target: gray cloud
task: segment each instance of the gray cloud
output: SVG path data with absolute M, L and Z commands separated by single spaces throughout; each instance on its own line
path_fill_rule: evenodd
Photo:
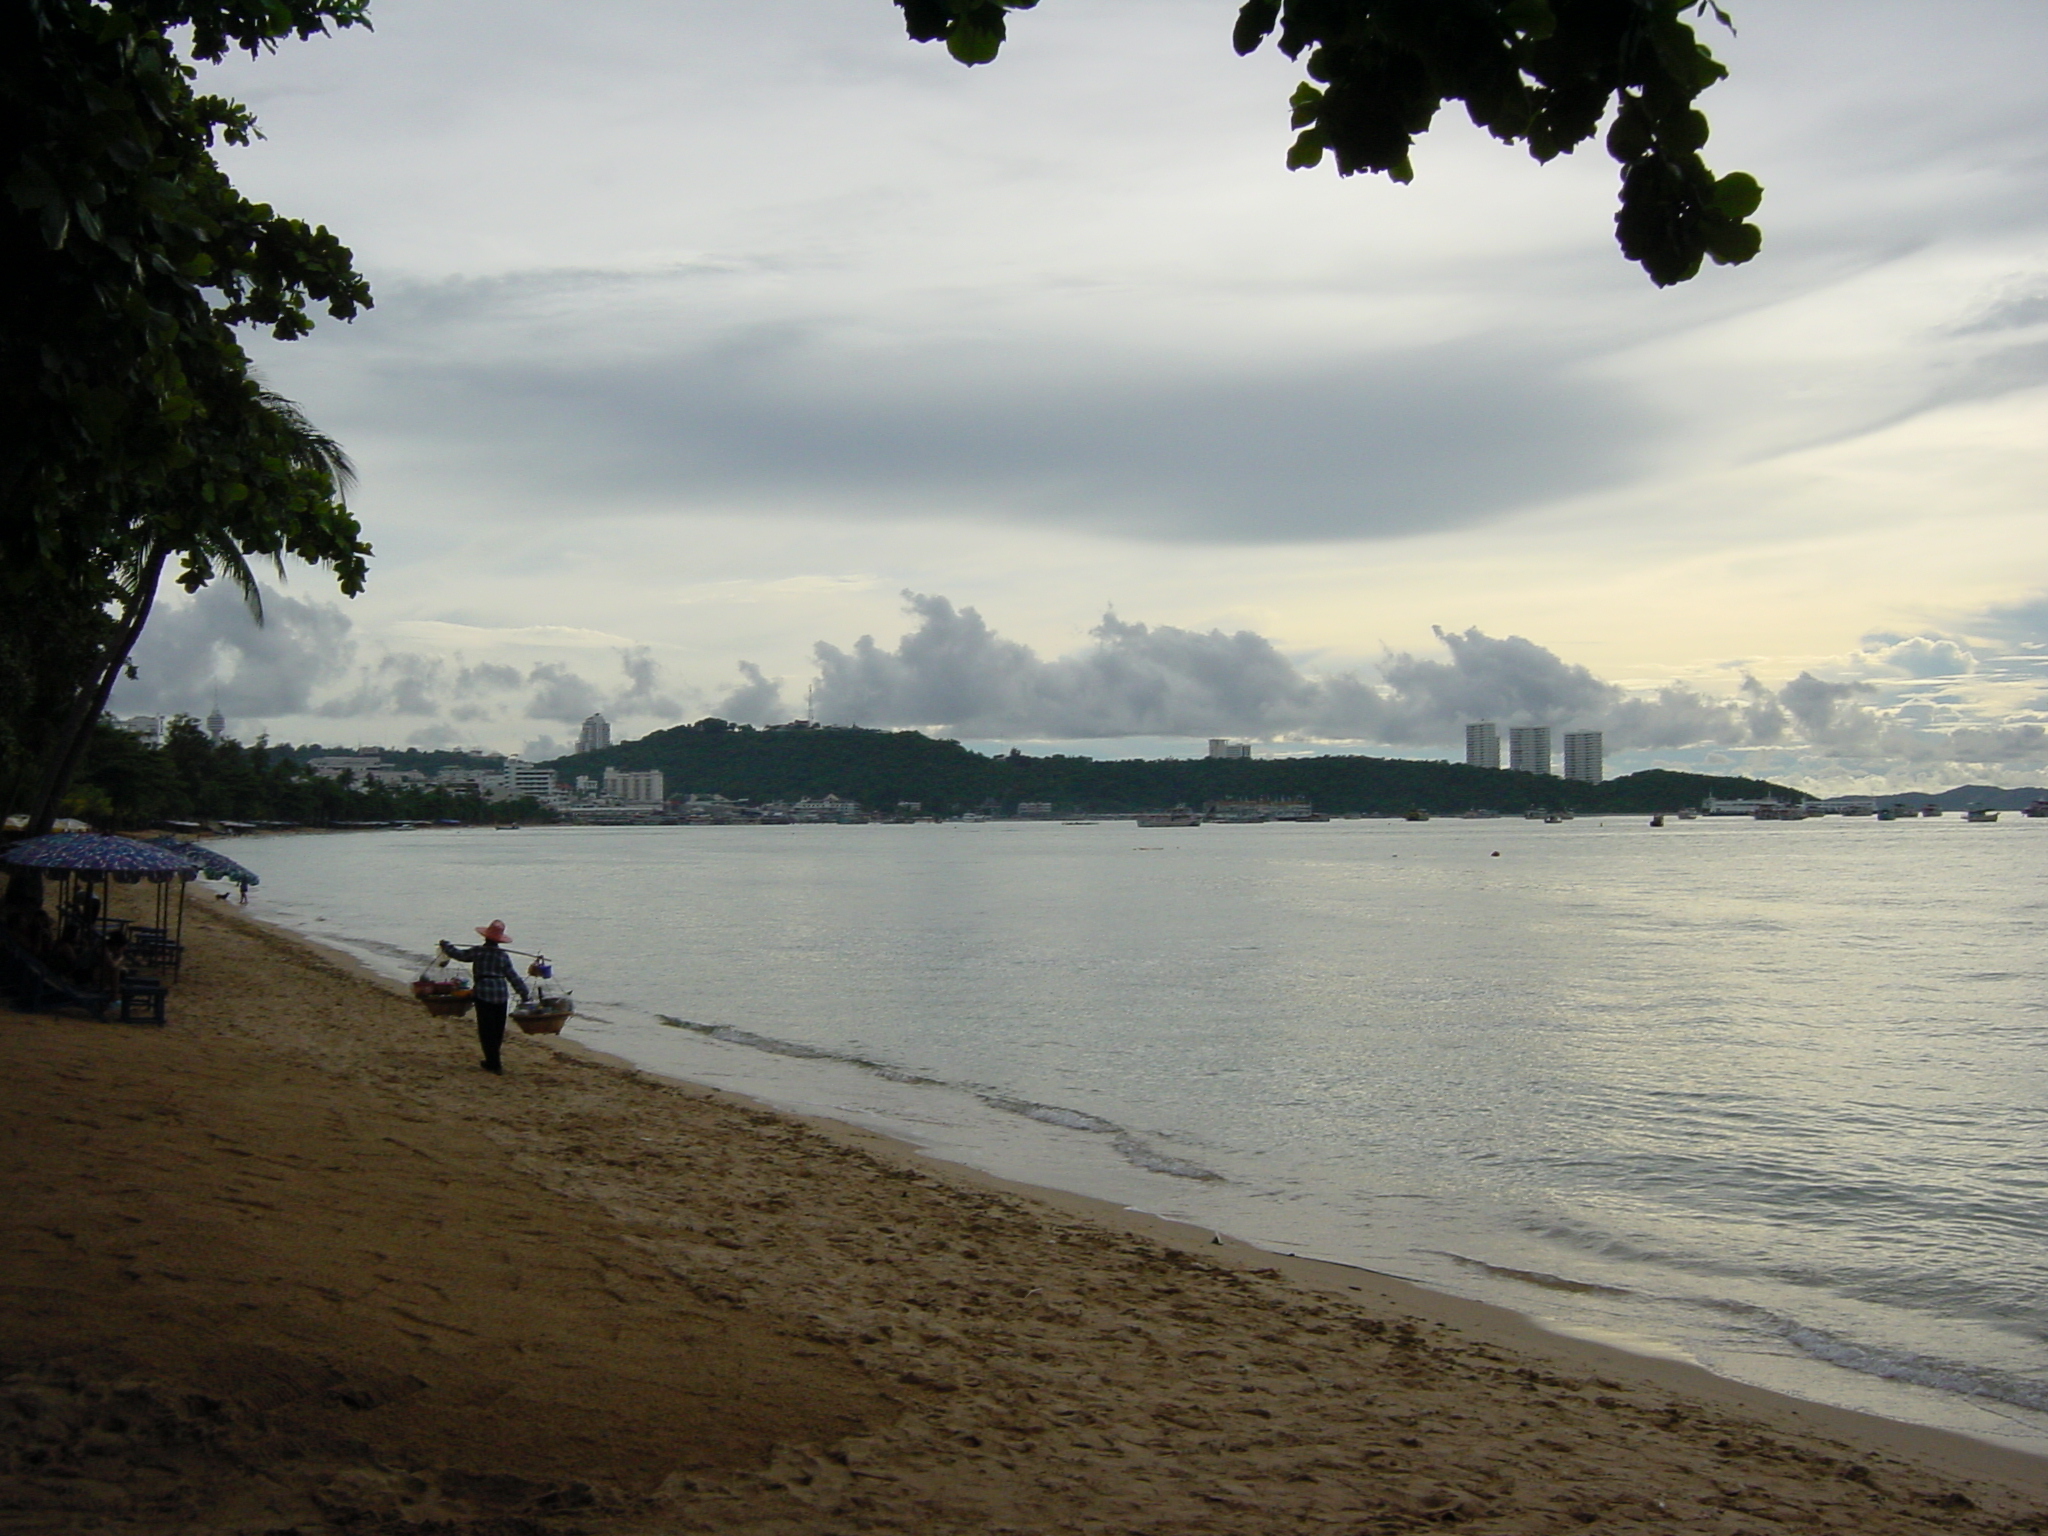
M 741 723 L 756 724 L 774 723 L 788 718 L 788 710 L 781 697 L 781 679 L 769 679 L 756 664 L 743 660 L 737 665 L 745 681 L 714 707 L 712 713 L 719 718 Z
M 2039 287 L 2027 287 L 2005 294 L 1987 303 L 1977 315 L 1956 328 L 1957 334 L 1966 335 L 2033 327 L 2048 324 L 2048 292 Z
M 663 690 L 661 670 L 649 647 L 639 646 L 619 652 L 620 663 L 629 685 L 623 693 L 613 695 L 608 708 L 621 715 L 659 715 L 673 718 L 682 712 L 682 705 Z
M 487 284 L 440 284 L 382 300 L 371 342 L 348 341 L 364 369 L 353 410 L 361 432 L 420 441 L 466 478 L 518 484 L 520 495 L 569 504 L 739 504 L 871 519 L 929 516 L 1011 520 L 1169 541 L 1280 542 L 1387 536 L 1485 523 L 1526 505 L 1620 483 L 1676 429 L 1624 386 L 1590 379 L 1584 338 L 1480 333 L 1413 347 L 1380 347 L 1362 337 L 1348 359 L 1307 358 L 1280 347 L 1246 359 L 1214 347 L 1199 366 L 1137 338 L 1102 334 L 1053 343 L 1029 333 L 893 338 L 877 346 L 869 319 L 849 311 L 717 324 L 717 289 L 678 296 L 672 272 L 644 274 L 537 273 Z M 684 334 L 624 344 L 607 310 L 637 286 L 645 308 Z M 562 339 L 557 307 L 593 307 L 581 343 Z
M 114 698 L 120 712 L 204 716 L 216 701 L 229 717 L 255 717 L 302 713 L 309 709 L 314 694 L 346 676 L 354 656 L 349 617 L 333 606 L 263 590 L 264 625 L 256 625 L 241 597 L 224 583 L 215 583 L 185 603 L 158 607 L 132 657 L 136 677 L 118 685 Z
M 956 608 L 943 597 L 906 593 L 918 626 L 888 651 L 865 635 L 847 651 L 819 642 L 818 714 L 829 722 L 930 726 L 977 738 L 1010 737 L 1055 739 L 1230 735 L 1270 740 L 1291 737 L 1423 746 L 1457 738 L 1470 719 L 1605 726 L 1621 747 L 1745 740 L 1740 707 L 1675 688 L 1636 698 L 1524 638 L 1438 630 L 1447 661 L 1397 651 L 1382 659 L 1378 685 L 1350 674 L 1306 676 L 1269 639 L 1252 632 L 1193 631 L 1103 617 L 1087 650 L 1050 660 L 994 633 L 973 608 Z
M 215 585 L 189 601 L 162 606 L 148 627 L 135 655 L 137 678 L 119 683 L 110 706 L 115 713 L 207 713 L 216 700 L 232 724 L 288 718 L 354 722 L 360 729 L 406 718 L 428 722 L 408 727 L 406 739 L 415 744 L 475 740 L 478 728 L 526 719 L 575 724 L 599 709 L 614 719 L 655 717 L 669 724 L 683 713 L 649 647 L 617 650 L 618 680 L 593 681 L 562 662 L 542 662 L 527 668 L 401 649 L 360 662 L 350 616 L 333 604 L 263 592 L 267 622 L 259 628 L 235 593 Z
M 1105 617 L 1082 652 L 1049 659 L 992 631 L 979 614 L 932 595 L 904 594 L 917 625 L 890 649 L 863 635 L 849 650 L 818 642 L 818 716 L 828 722 L 935 729 L 976 739 L 1076 740 L 1142 736 L 1236 736 L 1262 740 L 1359 742 L 1411 748 L 1452 746 L 1469 720 L 1600 729 L 1610 753 L 1705 748 L 1782 748 L 1833 761 L 1872 765 L 2036 763 L 2048 748 L 2042 726 L 2033 722 L 1970 720 L 1959 705 L 1915 695 L 1895 696 L 1865 676 L 1830 681 L 1806 669 L 1778 688 L 1746 675 L 1735 697 L 1718 698 L 1681 686 L 1629 691 L 1523 637 L 1438 629 L 1444 657 L 1392 651 L 1379 661 L 1376 677 L 1305 674 L 1268 639 L 1252 632 L 1193 631 Z M 1850 665 L 1887 674 L 1910 689 L 1922 675 L 1974 674 L 1980 657 L 1954 636 L 1881 637 Z
M 582 677 L 557 664 L 544 663 L 534 666 L 527 680 L 535 689 L 526 706 L 525 713 L 529 718 L 570 723 L 579 722 L 600 708 L 600 699 L 596 689 Z

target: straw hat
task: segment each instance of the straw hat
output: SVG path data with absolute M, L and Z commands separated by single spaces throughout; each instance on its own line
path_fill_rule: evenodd
M 494 920 L 486 927 L 478 927 L 474 930 L 488 942 L 504 943 L 509 937 L 503 920 Z

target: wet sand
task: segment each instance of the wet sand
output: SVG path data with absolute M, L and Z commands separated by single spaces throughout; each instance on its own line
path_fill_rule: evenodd
M 1737 1387 L 1691 1370 L 1545 1335 L 1510 1315 L 1335 1266 L 1287 1260 L 1090 1202 L 945 1169 L 882 1137 L 794 1118 L 515 1034 L 503 1079 L 481 1073 L 468 1023 L 440 1020 L 344 959 L 207 902 L 189 920 L 191 955 L 166 1028 L 0 1013 L 7 1198 L 0 1206 L 0 1532 L 373 1533 L 911 1532 L 1380 1533 L 1451 1527 L 1474 1532 L 2048 1532 L 2048 1461 Z

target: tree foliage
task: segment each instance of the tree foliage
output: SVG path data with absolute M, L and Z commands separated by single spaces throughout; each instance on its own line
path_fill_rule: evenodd
M 357 787 L 317 775 L 288 749 L 211 740 L 195 721 L 181 715 L 170 721 L 161 747 L 104 722 L 93 731 L 84 763 L 63 805 L 66 812 L 107 828 L 137 829 L 173 820 L 223 820 L 327 825 L 398 820 L 487 821 L 549 819 L 550 814 L 531 799 L 485 804 L 473 795 L 414 785 Z
M 1461 101 L 1474 125 L 1546 162 L 1580 146 L 1608 122 L 1605 147 L 1622 168 L 1616 232 L 1621 250 L 1661 287 L 1691 279 L 1706 261 L 1744 263 L 1760 250 L 1761 231 L 1747 220 L 1761 202 L 1762 188 L 1746 172 L 1715 176 L 1701 156 L 1710 126 L 1694 102 L 1727 72 L 1698 38 L 1688 17 L 1728 20 L 1714 0 L 1246 0 L 1239 13 L 1232 42 L 1242 56 L 1271 41 L 1308 74 L 1289 100 L 1295 139 L 1286 159 L 1292 169 L 1329 160 L 1341 176 L 1378 171 L 1401 183 L 1413 179 L 1412 147 L 1447 102 Z M 1037 0 L 897 0 L 913 40 L 943 41 L 954 58 L 969 65 L 993 61 L 1006 38 L 1006 13 L 1032 7 Z
M 14 0 L 0 9 L 0 353 L 0 653 L 39 670 L 0 710 L 0 784 L 18 787 L 40 767 L 39 821 L 47 816 L 168 569 L 190 591 L 225 573 L 253 593 L 248 561 L 290 556 L 332 568 L 345 594 L 361 590 L 369 549 L 343 501 L 346 461 L 295 409 L 263 388 L 240 341 L 247 328 L 289 341 L 308 333 L 317 309 L 346 320 L 370 303 L 368 288 L 335 236 L 240 195 L 214 160 L 217 145 L 247 143 L 257 130 L 241 105 L 196 91 L 194 64 L 363 23 L 364 0 Z

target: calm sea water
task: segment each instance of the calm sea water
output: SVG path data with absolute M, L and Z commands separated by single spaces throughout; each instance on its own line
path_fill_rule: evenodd
M 577 1038 L 652 1068 L 885 1130 L 946 1157 L 1510 1306 L 1568 1332 L 1693 1359 L 1724 1376 L 2048 1452 L 2048 972 L 2039 935 L 2048 912 L 2048 822 L 1809 822 L 1345 822 L 1155 831 L 1105 824 L 418 831 L 249 841 L 238 852 L 265 876 L 253 908 L 409 978 L 438 939 L 502 916 L 520 949 L 546 949 L 578 994 Z

